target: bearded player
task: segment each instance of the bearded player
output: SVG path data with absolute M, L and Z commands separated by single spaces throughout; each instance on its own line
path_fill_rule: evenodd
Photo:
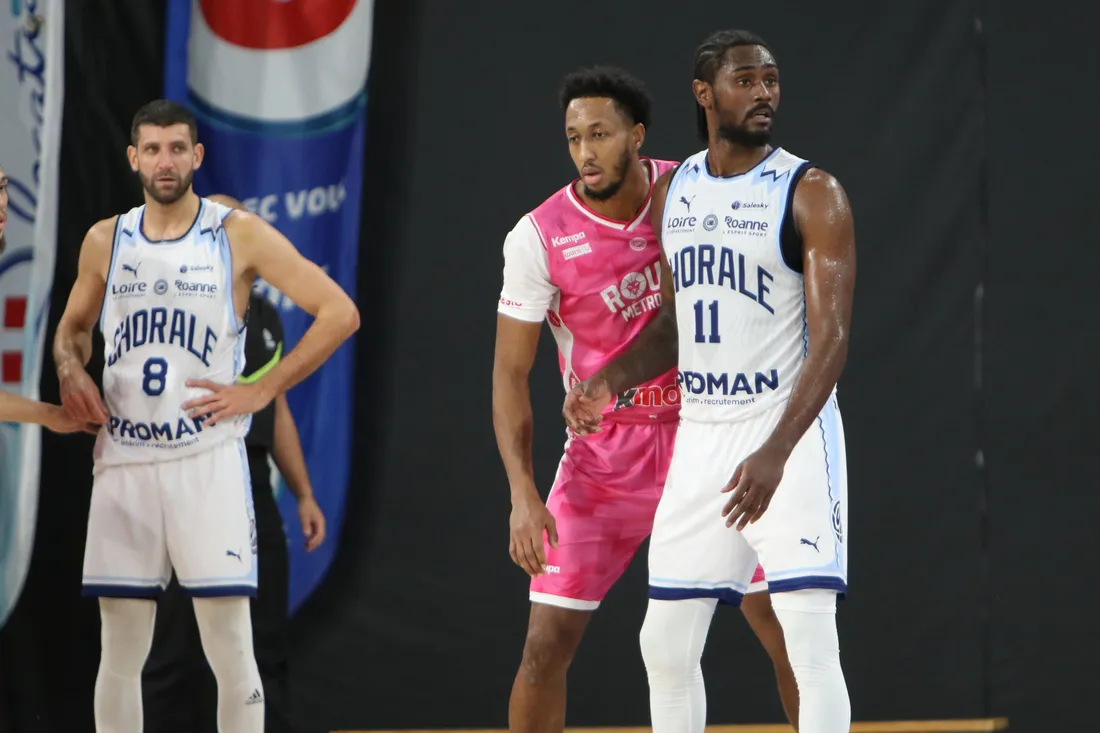
M 535 484 L 531 457 L 532 415 L 528 380 L 544 319 L 559 345 L 559 361 L 566 389 L 587 378 L 622 353 L 661 309 L 660 250 L 649 221 L 654 182 L 676 164 L 638 156 L 650 121 L 650 101 L 642 83 L 618 69 L 601 68 L 575 73 L 564 79 L 561 94 L 568 148 L 580 176 L 521 219 L 505 239 L 504 281 L 498 308 L 494 377 L 494 428 L 511 489 L 510 555 L 531 577 L 529 630 L 508 706 L 512 733 L 559 732 L 565 727 L 566 673 L 592 614 L 648 536 L 662 491 L 677 429 L 679 402 L 675 365 L 618 396 L 604 411 L 602 432 L 585 436 L 569 431 L 556 479 L 545 504 Z M 785 709 L 797 711 L 797 691 L 784 648 L 782 631 L 763 591 L 743 605 L 744 614 L 773 660 Z

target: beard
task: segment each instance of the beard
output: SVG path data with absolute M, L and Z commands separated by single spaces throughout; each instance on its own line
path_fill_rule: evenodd
M 0 255 L 6 250 L 6 234 L 0 234 Z
M 624 150 L 622 155 L 619 161 L 613 169 L 614 180 L 602 188 L 597 190 L 590 188 L 586 185 L 583 186 L 584 193 L 590 198 L 596 201 L 606 201 L 615 196 L 621 189 L 624 184 L 627 169 L 631 162 L 631 155 L 629 150 Z
M 725 118 L 729 117 L 719 106 L 716 98 L 713 106 L 718 118 L 719 122 L 717 131 L 718 138 L 739 146 L 751 148 L 763 147 L 771 141 L 772 135 L 772 129 L 750 130 L 747 125 L 749 119 L 756 109 L 750 111 L 744 120 L 739 123 L 730 122 Z M 774 111 L 773 113 L 773 125 L 774 123 Z
M 138 175 L 144 189 L 157 203 L 165 205 L 174 203 L 180 199 L 190 188 L 192 184 L 194 172 L 190 170 L 182 180 L 178 181 L 176 185 L 167 191 L 162 191 L 157 189 L 154 181 L 150 178 L 146 177 L 139 172 Z

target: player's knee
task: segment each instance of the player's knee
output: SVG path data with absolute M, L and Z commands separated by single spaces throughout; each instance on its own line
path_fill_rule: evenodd
M 101 622 L 101 663 L 114 675 L 128 677 L 140 675 L 151 647 L 155 622 L 156 604 L 150 599 L 100 598 Z
M 672 601 L 651 600 L 639 634 L 639 642 L 644 663 L 650 680 L 664 678 L 682 680 L 701 674 L 700 660 L 711 613 L 696 611 L 693 606 L 709 603 L 702 598 Z
M 573 616 L 582 612 L 547 608 L 543 613 L 536 612 L 528 629 L 522 660 L 522 671 L 529 684 L 538 684 L 541 680 L 563 673 L 571 662 L 584 631 L 588 614 L 581 616 Z
M 205 654 L 215 676 L 220 677 L 226 674 L 237 675 L 248 671 L 256 666 L 253 648 L 249 600 L 243 598 L 195 598 L 194 603 L 195 614 Z
M 836 592 L 828 589 L 805 589 L 772 595 L 772 604 L 782 628 L 787 655 L 796 673 L 839 665 L 839 643 L 836 624 Z

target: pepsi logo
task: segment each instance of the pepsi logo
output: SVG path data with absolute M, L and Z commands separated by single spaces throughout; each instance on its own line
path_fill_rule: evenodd
M 269 0 L 200 0 L 201 11 L 210 30 L 216 35 L 231 44 L 252 50 L 273 50 L 301 47 L 331 34 L 347 20 L 356 4 L 356 0 L 283 0 L 276 2 Z

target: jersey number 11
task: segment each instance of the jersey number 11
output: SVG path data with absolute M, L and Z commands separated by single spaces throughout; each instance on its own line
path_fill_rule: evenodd
M 718 323 L 718 301 L 716 300 L 710 302 L 706 310 L 709 311 L 709 335 L 705 334 L 704 319 L 704 303 L 701 299 L 694 303 L 695 325 L 695 343 L 720 343 L 720 339 Z

